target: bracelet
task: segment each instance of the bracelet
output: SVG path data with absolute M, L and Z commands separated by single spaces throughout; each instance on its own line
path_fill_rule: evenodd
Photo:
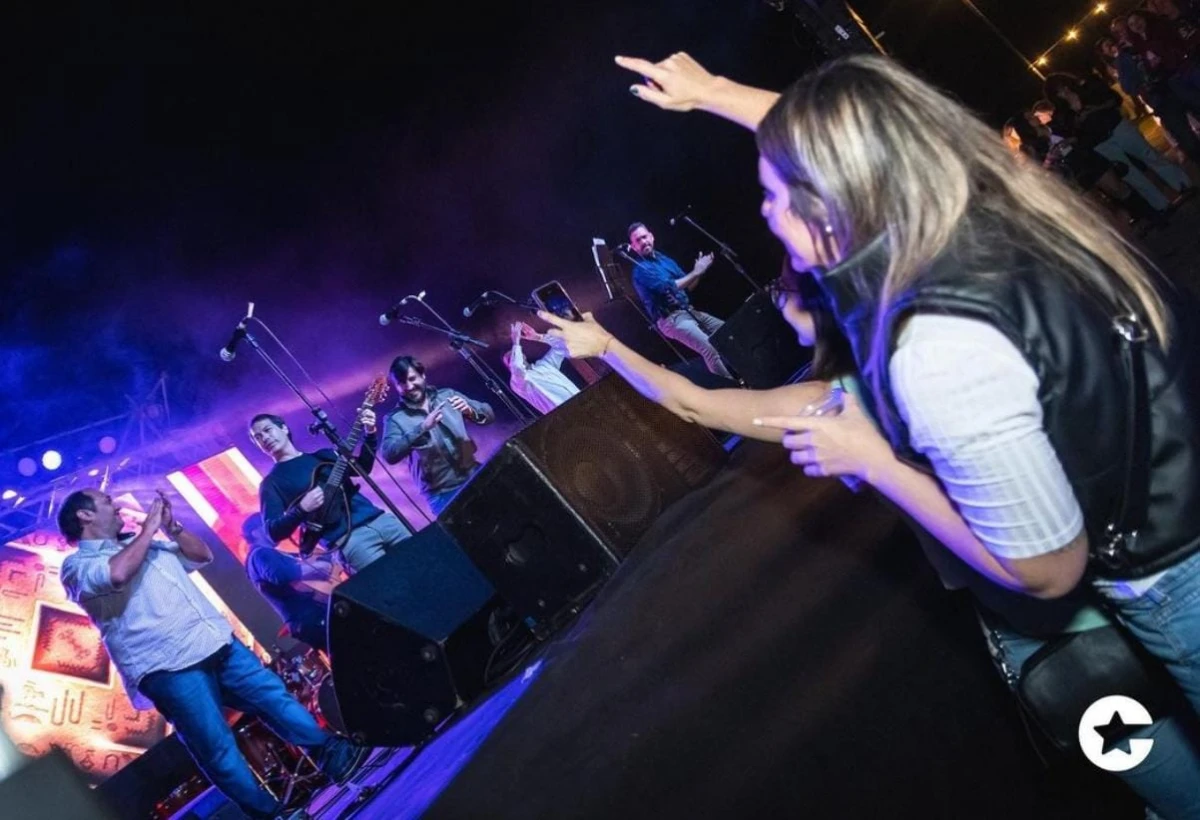
M 613 334 L 609 334 L 605 344 L 601 350 L 600 357 L 603 358 L 607 354 L 609 347 L 615 339 L 615 337 Z

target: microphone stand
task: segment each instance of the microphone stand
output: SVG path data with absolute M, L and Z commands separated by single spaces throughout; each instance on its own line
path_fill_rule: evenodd
M 755 293 L 764 293 L 764 288 L 752 279 L 737 259 L 737 255 L 730 246 L 716 237 L 699 224 L 690 215 L 686 214 L 679 221 L 685 222 L 706 237 L 716 245 L 721 256 L 748 282 Z
M 319 431 L 324 435 L 338 453 L 347 459 L 349 467 L 373 490 L 389 511 L 398 518 L 411 533 L 417 531 L 369 474 L 361 469 L 324 409 L 312 402 L 303 391 L 264 349 L 252 333 L 247 330 L 243 336 L 268 366 L 307 407 L 316 420 L 307 428 L 314 434 Z
M 634 298 L 626 292 L 621 295 L 631 304 L 646 323 L 648 329 L 657 334 L 681 363 L 686 363 L 687 359 L 672 340 L 660 331 L 656 322 L 650 318 L 640 300 Z M 635 269 L 641 262 L 635 259 L 621 246 L 617 246 L 613 251 Z
M 472 345 L 482 348 L 488 348 L 488 344 L 459 331 L 451 325 L 430 305 L 424 301 L 423 293 L 406 296 L 400 304 L 415 300 L 425 307 L 440 323 L 440 327 L 410 316 L 399 317 L 397 321 L 442 334 L 447 336 L 450 347 L 462 357 L 481 379 L 488 390 L 493 393 L 515 418 L 523 424 L 529 424 L 536 420 L 537 416 L 531 409 L 527 409 L 516 395 L 512 393 L 496 372 L 468 346 Z

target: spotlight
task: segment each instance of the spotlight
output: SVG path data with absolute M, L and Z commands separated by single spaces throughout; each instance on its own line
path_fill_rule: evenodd
M 30 477 L 34 476 L 37 470 L 37 464 L 30 456 L 19 459 L 17 467 L 19 474 L 26 477 Z
M 0 499 L 7 501 L 12 499 L 17 496 L 17 492 L 12 489 L 6 489 L 0 495 Z
M 13 507 L 18 506 L 22 504 L 26 500 L 24 496 L 18 496 L 13 503 Z
M 48 470 L 53 471 L 58 469 L 62 466 L 63 460 L 61 453 L 55 450 L 48 450 L 42 454 L 41 462 L 43 467 Z
M 106 435 L 99 440 L 98 445 L 99 451 L 103 454 L 110 454 L 116 451 L 117 445 L 117 440 L 112 436 Z
M 100 472 L 99 468 L 94 468 L 89 470 L 87 474 L 90 477 L 94 477 L 98 476 Z

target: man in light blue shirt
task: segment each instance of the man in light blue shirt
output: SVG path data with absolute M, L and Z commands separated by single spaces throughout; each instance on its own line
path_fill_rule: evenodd
M 122 536 L 122 519 L 110 496 L 97 490 L 82 490 L 68 495 L 59 511 L 58 525 L 65 538 L 79 548 L 62 563 L 61 578 L 69 598 L 82 607 L 96 626 L 136 708 L 155 708 L 170 722 L 196 762 L 212 783 L 252 818 L 278 817 L 284 806 L 260 786 L 238 748 L 221 709 L 224 705 L 263 719 L 289 743 L 309 749 L 325 773 L 340 783 L 352 776 L 368 751 L 321 729 L 307 711 L 241 642 L 234 640 L 229 623 L 188 577 L 188 573 L 211 562 L 212 554 L 205 542 L 174 520 L 169 502 L 162 496 L 151 505 L 139 533 L 131 538 Z M 173 540 L 154 539 L 160 528 Z

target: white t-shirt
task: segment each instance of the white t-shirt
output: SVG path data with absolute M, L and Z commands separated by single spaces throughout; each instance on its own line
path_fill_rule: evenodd
M 1004 559 L 1032 558 L 1062 548 L 1083 530 L 1083 513 L 1044 428 L 1036 373 L 1015 346 L 995 327 L 981 320 L 932 314 L 916 314 L 906 323 L 888 366 L 897 408 L 909 429 L 912 447 L 926 457 L 969 527 L 989 552 Z M 1162 574 L 1133 582 L 1101 583 L 1102 591 L 1119 598 L 1142 593 Z

